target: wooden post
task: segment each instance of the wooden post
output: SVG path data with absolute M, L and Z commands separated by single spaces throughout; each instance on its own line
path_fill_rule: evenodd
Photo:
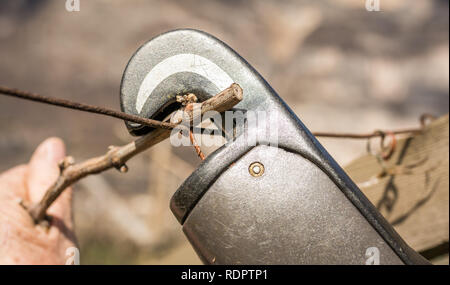
M 350 176 L 364 193 L 412 248 L 418 251 L 431 254 L 426 258 L 431 258 L 446 252 L 448 261 L 449 220 L 449 118 L 448 114 L 428 124 L 422 133 L 412 137 L 400 139 L 391 158 L 384 162 L 384 168 L 373 155 L 365 155 L 351 162 L 345 169 Z

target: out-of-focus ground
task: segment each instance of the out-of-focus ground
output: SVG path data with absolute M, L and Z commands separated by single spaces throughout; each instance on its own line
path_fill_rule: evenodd
M 343 131 L 360 132 L 418 126 L 418 117 L 425 112 L 440 115 L 449 111 L 449 4 L 447 0 L 381 1 L 381 12 L 367 12 L 364 0 L 304 1 L 193 1 L 151 0 L 81 1 L 81 12 L 66 12 L 64 1 L 1 0 L 0 5 L 0 84 L 69 99 L 118 109 L 120 80 L 127 61 L 138 47 L 156 35 L 175 28 L 189 27 L 204 30 L 225 41 L 253 65 L 291 107 L 302 121 L 313 131 Z M 192 148 L 174 149 L 166 142 L 129 162 L 130 171 L 125 175 L 112 171 L 86 179 L 77 185 L 75 196 L 75 219 L 81 250 L 81 263 L 96 264 L 142 263 L 147 264 L 197 264 L 199 260 L 184 238 L 180 227 L 168 208 L 168 202 L 172 194 L 199 162 Z M 109 145 L 121 144 L 132 140 L 121 121 L 0 96 L 0 171 L 25 162 L 39 142 L 50 136 L 58 136 L 64 139 L 69 153 L 79 161 L 104 152 Z M 327 150 L 343 165 L 365 153 L 365 142 L 343 140 L 321 139 Z

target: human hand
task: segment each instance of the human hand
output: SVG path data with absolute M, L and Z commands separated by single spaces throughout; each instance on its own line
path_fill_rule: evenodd
M 48 188 L 55 181 L 59 174 L 58 162 L 65 157 L 65 145 L 59 138 L 49 138 L 39 145 L 28 164 L 17 166 L 0 174 L 0 264 L 65 264 L 66 254 L 67 249 L 76 245 L 75 236 L 73 230 L 72 207 L 71 203 L 72 189 L 67 188 L 46 212 L 52 217 L 49 228 L 35 225 L 31 217 L 25 209 L 20 205 L 19 200 L 28 205 L 39 202 Z

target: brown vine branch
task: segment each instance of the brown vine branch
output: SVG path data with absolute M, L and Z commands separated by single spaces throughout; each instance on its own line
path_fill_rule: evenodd
M 68 100 L 44 96 L 37 94 L 6 87 L 0 85 L 0 94 L 68 108 L 88 112 L 104 115 L 156 128 L 153 132 L 134 141 L 122 147 L 110 147 L 109 151 L 104 155 L 90 159 L 76 165 L 72 157 L 67 157 L 60 165 L 60 175 L 54 184 L 49 188 L 41 201 L 35 205 L 32 205 L 29 209 L 30 214 L 36 223 L 43 221 L 46 216 L 46 211 L 56 198 L 61 194 L 64 189 L 86 176 L 102 172 L 113 167 L 123 172 L 127 171 L 126 161 L 137 154 L 169 137 L 170 135 L 170 130 L 177 126 L 178 122 L 174 121 L 168 122 L 162 122 L 125 113 L 102 107 L 75 102 Z M 208 111 L 214 110 L 220 112 L 230 109 L 242 99 L 242 90 L 237 84 L 233 84 L 232 86 L 201 104 L 201 114 Z M 385 131 L 377 130 L 371 133 L 360 134 L 352 133 L 312 132 L 317 137 L 360 139 L 368 139 L 376 137 L 380 137 L 383 141 L 387 135 L 412 134 L 416 134 L 421 132 L 426 121 L 434 118 L 426 113 L 421 118 L 422 128 L 393 130 L 394 131 Z M 190 115 L 190 120 L 193 120 L 192 98 L 188 95 L 178 98 Z M 190 139 L 201 159 L 204 159 L 204 155 L 196 144 L 191 132 Z
M 46 216 L 46 211 L 49 207 L 66 188 L 81 179 L 91 174 L 96 174 L 114 167 L 122 172 L 126 172 L 128 169 L 125 163 L 134 156 L 162 141 L 170 136 L 171 131 L 166 129 L 159 128 L 139 138 L 132 142 L 120 147 L 111 146 L 106 154 L 75 164 L 73 158 L 67 156 L 60 164 L 60 175 L 51 187 L 47 191 L 39 203 L 32 205 L 28 210 L 35 223 L 39 223 L 45 220 Z M 243 99 L 243 92 L 239 85 L 233 83 L 231 86 L 213 97 L 201 103 L 198 113 L 191 105 L 187 105 L 182 116 L 188 116 L 187 121 L 191 122 L 206 112 L 211 111 L 223 112 L 230 109 Z M 181 122 L 178 120 L 172 124 L 175 126 Z

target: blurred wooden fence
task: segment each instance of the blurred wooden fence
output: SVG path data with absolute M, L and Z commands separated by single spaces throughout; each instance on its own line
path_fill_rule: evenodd
M 382 165 L 373 155 L 365 155 L 351 162 L 345 169 L 358 186 L 412 248 L 420 252 L 426 257 L 430 259 L 442 257 L 439 262 L 448 263 L 449 217 L 449 118 L 448 114 L 429 124 L 421 134 L 399 140 L 391 158 Z

